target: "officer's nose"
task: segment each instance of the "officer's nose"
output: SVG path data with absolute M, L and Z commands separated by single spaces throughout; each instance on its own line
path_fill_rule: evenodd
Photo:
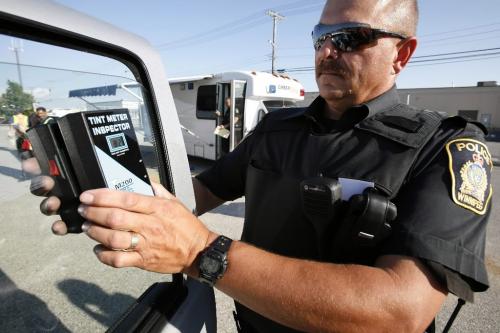
M 321 47 L 317 52 L 316 50 L 316 57 L 321 59 L 331 57 L 335 59 L 339 57 L 339 52 L 340 52 L 333 44 L 330 38 L 327 38 L 324 42 Z

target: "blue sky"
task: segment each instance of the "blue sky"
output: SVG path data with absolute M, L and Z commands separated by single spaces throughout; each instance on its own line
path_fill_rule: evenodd
M 149 0 L 138 1 L 122 0 L 57 0 L 57 2 L 103 20 L 144 37 L 157 48 L 162 56 L 168 76 L 175 77 L 202 74 L 241 69 L 271 70 L 271 55 L 272 19 L 264 13 L 270 8 L 287 17 L 278 24 L 277 68 L 291 68 L 310 67 L 314 65 L 314 55 L 310 35 L 313 25 L 317 23 L 324 0 L 299 1 L 295 0 L 266 0 L 240 1 L 218 0 L 209 1 Z M 476 57 L 478 52 L 443 55 L 438 58 L 473 56 L 468 58 L 442 60 L 441 63 L 431 62 L 415 63 L 406 68 L 398 81 L 399 88 L 418 87 L 465 86 L 475 85 L 477 81 L 500 80 L 500 0 L 476 0 L 472 1 L 456 0 L 420 0 L 419 47 L 413 57 L 488 49 L 480 53 L 491 55 Z M 291 73 L 291 76 L 300 80 L 308 91 L 317 91 L 313 71 Z M 25 48 L 22 58 L 30 60 L 29 49 Z M 424 57 L 413 59 L 417 61 L 430 59 Z M 92 70 L 103 71 L 102 66 Z

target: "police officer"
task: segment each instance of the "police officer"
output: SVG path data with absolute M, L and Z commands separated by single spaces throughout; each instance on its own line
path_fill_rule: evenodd
M 135 267 L 163 273 L 182 272 L 213 285 L 236 300 L 239 324 L 245 332 L 360 331 L 423 332 L 434 319 L 449 291 L 469 300 L 473 292 L 485 290 L 488 284 L 484 263 L 485 234 L 491 198 L 491 157 L 483 142 L 481 129 L 458 117 L 445 118 L 435 112 L 413 108 L 400 102 L 394 86 L 396 78 L 407 64 L 417 45 L 415 34 L 418 14 L 416 1 L 328 0 L 313 35 L 317 81 L 320 95 L 308 108 L 270 113 L 238 147 L 193 181 L 199 214 L 243 195 L 246 199 L 246 214 L 242 241 L 231 240 L 210 231 L 173 196 L 160 186 L 155 184 L 155 198 L 104 189 L 87 191 L 82 194 L 80 212 L 88 222 L 84 224 L 85 233 L 100 244 L 94 249 L 100 262 L 116 267 Z M 333 214 L 323 214 L 325 206 L 305 205 L 302 183 L 322 179 L 341 205 Z M 50 197 L 41 206 L 46 214 L 54 213 L 59 206 L 58 198 Z M 65 225 L 59 221 L 52 226 L 55 233 L 65 234 Z M 42 192 L 51 186 L 39 180 L 33 192 Z M 366 210 L 372 211 L 366 219 L 360 219 Z M 322 208 L 313 215 L 311 207 Z M 349 237 L 347 244 L 338 233 Z

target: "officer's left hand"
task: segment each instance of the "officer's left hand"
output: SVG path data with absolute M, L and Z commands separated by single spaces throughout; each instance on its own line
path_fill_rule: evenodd
M 153 184 L 156 197 L 140 195 L 135 193 L 103 189 L 90 190 L 82 193 L 80 197 L 82 204 L 79 210 L 80 214 L 89 221 L 85 223 L 83 228 L 88 236 L 100 243 L 94 249 L 99 261 L 114 267 L 136 267 L 151 271 L 163 273 L 173 273 L 182 272 L 193 275 L 196 269 L 192 267 L 197 255 L 217 236 L 212 233 L 175 197 L 159 184 Z M 128 251 L 124 251 L 131 246 L 132 232 L 138 234 L 138 242 L 136 247 Z

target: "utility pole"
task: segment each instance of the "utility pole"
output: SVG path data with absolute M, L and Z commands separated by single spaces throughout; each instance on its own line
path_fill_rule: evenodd
M 21 71 L 19 59 L 19 52 L 21 52 L 23 51 L 22 44 L 22 40 L 20 43 L 19 40 L 11 39 L 11 47 L 9 47 L 9 50 L 14 52 L 15 54 L 17 67 L 19 83 L 22 89 L 23 87 L 23 85 Z
M 275 71 L 275 62 L 276 58 L 275 53 L 276 44 L 277 26 L 277 21 L 284 19 L 285 17 L 271 10 L 270 10 L 265 13 L 274 19 L 273 20 L 273 37 L 271 42 L 272 48 L 272 71 L 271 71 L 274 75 Z

